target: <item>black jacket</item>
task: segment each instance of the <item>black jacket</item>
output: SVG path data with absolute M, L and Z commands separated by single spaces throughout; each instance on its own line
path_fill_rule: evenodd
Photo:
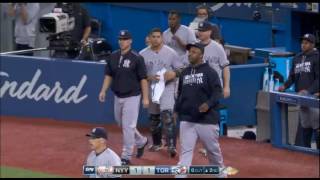
M 284 83 L 285 88 L 289 88 L 293 83 L 295 86 L 295 91 L 298 92 L 301 90 L 306 90 L 311 94 L 315 94 L 313 93 L 319 92 L 319 54 L 318 50 L 312 50 L 311 52 L 305 53 L 302 52 L 296 55 L 293 60 L 293 64 L 291 69 L 290 72 L 288 80 Z
M 178 114 L 178 119 L 181 121 L 185 121 L 198 123 L 211 124 L 217 124 L 219 119 L 219 113 L 214 109 L 217 107 L 219 99 L 222 98 L 222 88 L 220 82 L 219 77 L 216 71 L 210 67 L 207 63 L 199 65 L 195 67 L 190 66 L 184 69 L 179 77 L 178 98 L 175 105 L 175 110 Z M 203 103 L 207 103 L 209 106 L 209 110 L 204 113 L 199 113 L 199 108 Z
M 125 54 L 121 57 L 120 50 L 114 52 L 108 57 L 107 62 L 105 69 L 105 75 L 108 75 L 112 77 L 112 81 L 111 88 L 112 90 L 118 97 L 123 98 L 127 97 L 134 96 L 141 94 L 141 88 L 140 81 L 147 78 L 146 68 L 145 65 L 144 58 L 133 50 L 131 50 Z

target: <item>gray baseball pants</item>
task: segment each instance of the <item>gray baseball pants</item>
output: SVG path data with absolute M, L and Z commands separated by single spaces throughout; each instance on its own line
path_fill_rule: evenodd
M 181 121 L 180 124 L 180 139 L 181 151 L 179 159 L 178 165 L 185 166 L 192 166 L 193 152 L 198 138 L 201 140 L 208 152 L 208 157 L 210 165 L 218 166 L 224 168 L 223 158 L 218 140 L 219 138 L 219 126 L 211 124 L 204 124 Z M 178 177 L 184 177 L 182 176 L 175 176 Z
M 147 139 L 146 137 L 142 136 L 136 127 L 139 113 L 141 95 L 137 95 L 139 96 L 133 96 L 125 98 L 120 98 L 116 96 L 115 95 L 114 104 L 114 109 L 115 119 L 118 124 L 122 129 L 123 137 L 122 136 L 123 142 L 123 147 L 121 157 L 123 159 L 131 160 L 132 154 L 133 156 L 134 146 L 141 147 L 146 143 Z

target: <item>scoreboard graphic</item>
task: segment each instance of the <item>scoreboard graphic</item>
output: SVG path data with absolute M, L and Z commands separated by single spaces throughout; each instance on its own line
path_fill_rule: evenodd
M 97 174 L 118 175 L 211 175 L 218 175 L 222 173 L 225 173 L 229 175 L 233 175 L 237 173 L 239 171 L 236 169 L 231 167 L 221 168 L 217 167 L 219 166 L 188 166 L 190 167 L 184 166 L 172 166 L 163 165 L 159 166 L 108 166 L 110 167 L 104 166 L 97 166 L 99 167 L 91 166 L 83 166 L 83 174 L 88 176 L 91 175 Z

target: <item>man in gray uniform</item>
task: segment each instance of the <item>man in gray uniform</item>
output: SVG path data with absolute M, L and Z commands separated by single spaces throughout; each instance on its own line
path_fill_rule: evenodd
M 163 37 L 164 43 L 176 51 L 179 56 L 182 56 L 186 54 L 186 45 L 191 43 L 195 43 L 196 42 L 196 38 L 194 33 L 186 26 L 181 24 L 180 22 L 181 18 L 179 13 L 177 11 L 173 10 L 169 12 L 168 18 L 168 22 L 169 28 L 163 32 Z
M 150 103 L 149 111 L 151 124 L 151 129 L 153 144 L 150 148 L 151 151 L 156 151 L 160 150 L 161 145 L 162 131 L 162 124 L 164 125 L 167 137 L 166 139 L 168 147 L 168 152 L 172 158 L 176 155 L 176 124 L 173 118 L 173 110 L 175 101 L 174 97 L 175 87 L 175 78 L 169 79 L 164 77 L 165 83 L 165 87 L 163 92 L 160 98 L 160 104 Z M 155 74 L 164 68 L 168 71 L 174 70 L 183 66 L 181 62 L 178 57 L 177 53 L 171 48 L 163 44 L 162 32 L 159 28 L 155 28 L 151 30 L 149 38 L 150 38 L 150 46 L 139 52 L 144 57 L 146 65 L 148 77 L 150 84 L 159 82 L 160 77 Z
M 180 140 L 181 148 L 180 159 L 178 165 L 183 166 L 190 166 L 192 163 L 194 146 L 195 147 L 198 137 L 202 141 L 208 151 L 209 164 L 221 167 L 219 168 L 224 168 L 223 160 L 220 147 L 218 140 L 219 136 L 218 131 L 219 126 L 217 124 L 219 120 L 219 113 L 215 110 L 219 103 L 219 99 L 222 98 L 222 90 L 218 74 L 207 63 L 203 63 L 204 45 L 197 43 L 187 45 L 187 49 L 189 50 L 189 56 L 190 66 L 184 69 L 179 77 L 178 98 L 175 105 L 175 112 L 177 113 L 180 124 Z
M 83 166 L 96 166 L 94 167 L 103 166 L 107 166 L 105 167 L 112 166 L 121 166 L 121 162 L 120 158 L 114 151 L 107 147 L 107 139 L 108 139 L 106 130 L 102 127 L 95 127 L 97 128 L 93 128 L 91 132 L 85 135 L 89 137 L 90 137 L 89 142 L 90 145 L 92 150 L 88 156 L 86 162 Z M 116 177 L 120 177 L 119 175 L 115 175 L 104 173 L 102 174 L 97 174 L 91 175 L 88 177 L 93 178 L 105 178 Z
M 146 109 L 149 105 L 148 90 L 148 84 L 145 63 L 143 57 L 131 49 L 132 39 L 130 32 L 126 30 L 121 30 L 119 36 L 119 42 L 120 50 L 115 51 L 108 57 L 105 72 L 105 77 L 102 88 L 99 95 L 99 100 L 104 103 L 105 99 L 106 93 L 112 81 L 111 88 L 115 95 L 114 104 L 114 109 L 115 119 L 122 129 L 123 135 L 123 151 L 121 156 L 122 164 L 129 164 L 134 150 L 134 145 L 138 146 L 136 158 L 142 157 L 144 151 L 144 147 L 147 145 L 148 141 L 147 137 L 142 136 L 136 128 L 140 105 L 141 93 L 142 92 L 143 105 Z
M 204 62 L 207 62 L 210 66 L 212 68 L 217 72 L 220 80 L 220 82 L 223 88 L 223 97 L 227 99 L 230 95 L 230 71 L 229 64 L 230 64 L 228 60 L 225 52 L 222 46 L 222 45 L 211 39 L 210 40 L 211 30 L 211 26 L 210 22 L 206 21 L 202 22 L 200 22 L 198 27 L 200 44 L 204 45 L 205 51 L 203 57 Z M 166 73 L 168 78 L 174 78 L 178 76 L 179 76 L 179 71 L 171 71 L 167 73 Z M 183 60 L 184 63 L 187 60 Z M 184 56 L 187 57 L 189 56 Z

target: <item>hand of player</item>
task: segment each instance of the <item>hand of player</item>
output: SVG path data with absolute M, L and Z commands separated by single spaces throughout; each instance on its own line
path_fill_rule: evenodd
M 318 99 L 320 95 L 320 92 L 318 92 L 314 94 Z
M 173 115 L 173 119 L 176 121 L 178 117 L 178 116 L 177 112 L 174 112 Z
M 175 78 L 176 78 L 176 73 L 173 71 L 166 71 L 164 75 L 164 79 L 165 81 L 169 81 Z
M 280 86 L 278 89 L 279 92 L 283 92 L 285 89 L 285 87 L 284 86 Z
M 173 37 L 172 35 L 172 39 L 177 41 L 177 43 L 181 46 L 185 46 L 185 45 L 182 41 L 178 36 L 174 35 Z
M 105 102 L 106 94 L 105 92 L 101 91 L 99 94 L 99 101 L 101 102 Z
M 80 42 L 82 46 L 85 46 L 88 42 L 84 39 L 83 38 Z
M 148 76 L 147 80 L 148 78 L 148 81 L 159 81 L 160 80 L 160 76 L 158 75 L 152 75 Z
M 300 90 L 298 93 L 298 95 L 308 95 L 310 93 L 306 90 Z
M 174 36 L 173 34 L 172 39 L 177 41 L 181 41 L 179 37 L 175 35 Z
M 284 86 L 280 86 L 278 89 L 279 92 L 283 92 L 285 90 Z
M 224 87 L 223 90 L 223 94 L 224 98 L 226 98 L 230 97 L 230 88 L 228 87 Z
M 146 108 L 150 107 L 149 106 L 149 98 L 143 98 L 142 103 L 143 103 L 143 107 Z
M 204 113 L 202 112 L 207 112 L 209 109 L 209 107 L 207 103 L 203 103 L 199 108 L 199 112 Z

